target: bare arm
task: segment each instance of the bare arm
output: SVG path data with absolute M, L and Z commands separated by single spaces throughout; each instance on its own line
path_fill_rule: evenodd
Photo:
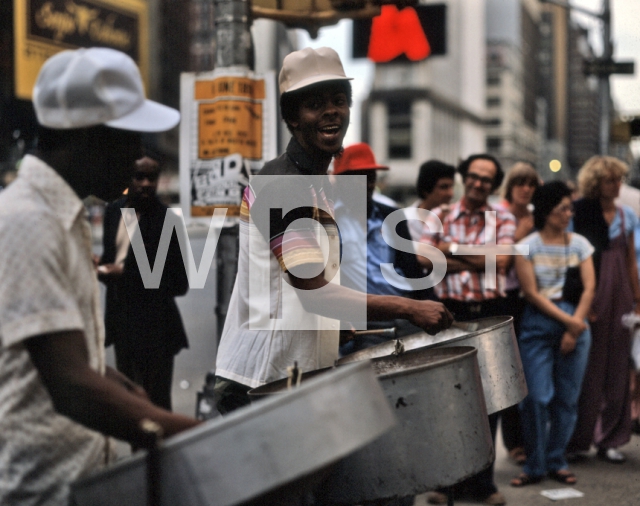
M 627 257 L 627 268 L 631 283 L 635 304 L 635 312 L 640 314 L 640 284 L 638 278 L 638 270 L 636 261 L 635 240 L 633 231 L 627 241 L 628 246 Z
M 574 315 L 582 319 L 586 318 L 590 310 L 593 299 L 595 295 L 595 271 L 592 257 L 589 257 L 580 263 L 580 270 L 581 278 L 583 285 L 583 291 Z
M 481 272 L 485 270 L 485 255 L 451 255 L 450 250 L 451 242 L 439 241 L 436 246 L 442 253 L 446 255 L 447 266 L 446 267 L 447 273 L 454 273 L 464 271 L 474 271 Z M 434 264 L 431 258 L 429 258 L 428 253 L 420 243 L 416 249 L 418 262 L 429 271 L 433 268 Z M 514 257 L 508 255 L 496 255 L 496 265 L 498 270 L 504 272 L 510 267 Z
M 159 424 L 163 429 L 165 435 L 169 436 L 200 424 L 197 420 L 169 412 L 154 405 L 139 394 L 131 392 L 113 373 L 103 376 L 90 368 L 88 364 L 88 353 L 83 333 L 79 331 L 68 331 L 32 337 L 25 343 L 32 361 L 49 393 L 58 412 L 90 428 L 126 441 L 138 446 L 143 444 L 145 437 L 139 426 L 140 421 L 147 418 Z
M 421 301 L 395 296 L 367 295 L 333 283 L 328 283 L 322 275 L 309 278 L 296 277 L 288 273 L 291 285 L 300 290 L 300 300 L 307 311 L 328 317 L 348 321 L 352 318 L 350 308 L 357 304 L 366 303 L 367 311 L 367 319 L 371 321 L 380 321 L 400 318 L 407 319 L 427 332 L 433 334 L 450 327 L 453 317 L 443 304 L 431 301 Z M 320 296 L 314 290 L 322 287 L 324 296 Z

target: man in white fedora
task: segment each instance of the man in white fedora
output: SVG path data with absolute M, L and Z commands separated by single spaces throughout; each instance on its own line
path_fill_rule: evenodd
M 368 320 L 389 320 L 403 316 L 432 334 L 448 327 L 453 317 L 440 303 L 411 300 L 399 297 L 360 294 L 330 281 L 336 277 L 339 269 L 340 244 L 331 204 L 327 196 L 329 184 L 326 174 L 332 159 L 340 154 L 349 123 L 352 94 L 350 80 L 345 74 L 340 58 L 334 50 L 325 47 L 316 49 L 307 48 L 291 53 L 285 58 L 279 77 L 281 114 L 293 137 L 283 155 L 267 163 L 245 191 L 241 208 L 240 245 L 238 272 L 216 360 L 216 381 L 217 409 L 224 414 L 249 403 L 247 392 L 252 388 L 286 377 L 287 369 L 295 365 L 305 371 L 332 365 L 338 357 L 339 320 L 350 321 L 353 307 L 361 305 Z M 305 314 L 319 315 L 316 327 L 309 326 Z M 329 247 L 322 248 L 317 236 L 325 234 Z M 267 293 L 259 291 L 262 285 L 267 285 Z
M 17 179 L 0 196 L 0 242 L 3 254 L 0 263 L 0 457 L 0 504 L 23 505 L 68 505 L 71 482 L 109 462 L 111 452 L 108 434 L 141 447 L 146 439 L 140 424 L 145 419 L 156 422 L 168 436 L 199 424 L 196 420 L 153 406 L 142 389 L 104 363 L 104 335 L 95 268 L 92 261 L 90 231 L 81 199 L 91 194 L 108 201 L 122 193 L 131 177 L 131 168 L 141 152 L 139 132 L 155 132 L 170 129 L 180 121 L 178 111 L 145 99 L 140 73 L 132 59 L 120 52 L 102 47 L 61 52 L 47 60 L 41 70 L 33 92 L 33 102 L 40 126 L 37 150 L 23 159 Z

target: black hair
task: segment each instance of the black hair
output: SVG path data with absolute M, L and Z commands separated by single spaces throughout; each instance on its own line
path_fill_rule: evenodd
M 38 124 L 36 144 L 38 149 L 39 150 L 44 153 L 49 153 L 56 150 L 75 144 L 81 136 L 89 135 L 88 128 L 66 129 L 52 129 Z
M 479 159 L 486 160 L 493 162 L 496 168 L 496 173 L 492 185 L 492 190 L 494 190 L 500 186 L 504 178 L 504 173 L 498 160 L 490 154 L 482 153 L 484 154 L 478 154 L 472 155 L 460 163 L 457 169 L 458 173 L 465 179 L 472 162 Z
M 318 89 L 322 89 L 330 86 L 334 86 L 346 95 L 348 106 L 352 107 L 352 87 L 350 81 L 346 80 L 336 80 L 332 81 L 323 81 L 319 83 L 305 87 L 301 89 L 283 93 L 280 97 L 280 108 L 282 117 L 286 124 L 288 129 L 291 131 L 290 121 L 297 121 L 299 108 L 304 100 L 311 94 L 315 93 Z
M 419 173 L 416 184 L 417 195 L 421 198 L 433 191 L 438 181 L 443 178 L 454 179 L 455 173 L 455 167 L 438 160 L 430 160 L 425 162 L 420 166 Z
M 572 192 L 565 182 L 559 181 L 551 181 L 539 187 L 535 192 L 532 199 L 532 203 L 534 206 L 533 216 L 536 229 L 541 230 L 544 226 L 549 215 L 558 204 L 566 197 L 570 197 Z

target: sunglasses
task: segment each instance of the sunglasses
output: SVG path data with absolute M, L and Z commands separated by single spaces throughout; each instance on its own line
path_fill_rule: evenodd
M 133 175 L 133 179 L 139 182 L 141 182 L 146 179 L 150 182 L 152 183 L 157 181 L 159 177 L 159 173 L 156 172 L 150 173 L 142 171 L 136 171 Z

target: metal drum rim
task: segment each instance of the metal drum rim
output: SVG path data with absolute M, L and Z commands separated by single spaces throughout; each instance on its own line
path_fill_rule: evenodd
M 453 346 L 445 348 L 433 348 L 429 346 L 425 346 L 408 350 L 396 356 L 401 357 L 420 352 L 438 350 L 448 351 L 455 350 L 459 352 L 459 354 L 438 360 L 425 364 L 420 364 L 410 368 L 378 374 L 375 375 L 379 379 L 387 379 L 402 375 L 418 373 L 434 368 L 449 365 L 453 363 L 466 360 L 471 356 L 477 357 L 478 351 L 476 347 L 470 346 Z M 392 354 L 370 359 L 366 359 L 360 362 L 365 362 L 368 360 L 372 362 L 387 360 Z M 350 365 L 352 362 L 337 366 L 342 367 Z
M 287 404 L 299 397 L 303 397 L 312 392 L 327 387 L 327 383 L 355 374 L 372 367 L 367 361 L 347 365 L 357 365 L 357 367 L 342 367 L 326 368 L 333 371 L 329 374 L 323 374 L 313 378 L 295 388 L 281 391 L 286 395 L 271 396 L 266 402 L 261 402 L 249 405 L 246 409 L 237 410 L 222 417 L 217 417 L 211 420 L 216 424 L 214 433 L 226 430 L 229 426 L 237 425 L 238 421 L 251 419 L 260 416 L 265 413 L 279 408 L 283 404 Z M 191 441 L 204 435 L 209 436 L 213 433 L 209 423 L 205 423 L 192 429 L 186 433 L 178 434 L 166 440 L 171 442 L 172 447 L 179 447 L 185 439 Z M 248 413 L 252 416 L 247 418 Z M 251 412 L 247 413 L 250 408 Z

